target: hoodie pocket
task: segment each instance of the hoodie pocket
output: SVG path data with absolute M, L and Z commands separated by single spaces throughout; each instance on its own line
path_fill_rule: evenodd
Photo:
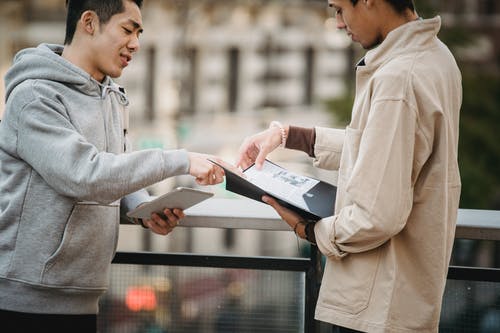
M 49 285 L 94 288 L 105 288 L 108 283 L 108 278 L 111 261 L 115 252 L 118 234 L 118 222 L 119 206 L 106 206 L 90 203 L 77 203 L 74 208 L 67 222 L 62 239 L 58 248 L 49 258 L 42 273 L 42 283 Z

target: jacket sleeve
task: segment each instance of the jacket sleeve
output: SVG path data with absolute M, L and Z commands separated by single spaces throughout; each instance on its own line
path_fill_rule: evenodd
M 80 134 L 70 121 L 62 104 L 57 101 L 35 96 L 20 110 L 17 122 L 17 155 L 27 163 L 53 188 L 60 194 L 80 200 L 86 200 L 107 203 L 115 201 L 128 194 L 155 183 L 168 177 L 187 173 L 189 169 L 189 160 L 186 151 L 182 150 L 167 151 L 159 149 L 150 149 L 124 154 L 116 154 L 100 151 Z
M 315 158 L 313 162 L 314 166 L 324 169 L 333 170 L 339 170 L 340 160 L 343 144 L 344 142 L 345 130 L 328 128 L 317 127 L 315 128 L 316 134 L 316 140 L 314 146 L 314 154 Z
M 412 181 L 413 157 L 417 122 L 415 110 L 402 100 L 387 99 L 374 102 L 371 108 L 366 127 L 362 130 L 348 128 L 346 132 L 353 132 L 346 136 L 344 148 L 350 150 L 348 158 L 353 158 L 352 169 L 340 170 L 339 179 L 345 183 L 345 196 L 335 216 L 320 220 L 315 226 L 316 241 L 322 253 L 328 256 L 342 257 L 348 253 L 356 253 L 371 250 L 383 244 L 403 229 L 412 207 L 413 198 Z

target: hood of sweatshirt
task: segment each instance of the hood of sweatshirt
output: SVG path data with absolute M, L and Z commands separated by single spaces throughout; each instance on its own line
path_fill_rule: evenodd
M 12 92 L 18 85 L 27 80 L 46 80 L 58 82 L 70 86 L 86 95 L 104 97 L 110 90 L 114 91 L 120 95 L 122 104 L 127 104 L 126 97 L 123 90 L 117 85 L 107 76 L 105 78 L 102 83 L 92 78 L 90 74 L 70 62 L 61 56 L 64 48 L 62 45 L 48 44 L 40 44 L 38 47 L 25 49 L 16 54 L 13 61 L 13 65 L 6 74 L 5 79 L 6 92 L 5 101 L 7 101 Z

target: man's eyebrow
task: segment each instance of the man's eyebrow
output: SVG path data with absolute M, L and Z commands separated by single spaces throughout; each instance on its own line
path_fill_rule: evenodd
M 333 8 L 337 8 L 337 7 L 334 3 L 333 1 L 328 1 L 328 6 Z
M 335 12 L 338 12 L 340 9 L 341 8 L 337 6 L 332 3 L 330 3 L 329 6 L 329 8 Z
M 135 29 L 139 29 L 139 33 L 143 33 L 144 29 L 143 31 L 142 25 L 132 19 L 130 19 L 127 21 L 133 25 Z

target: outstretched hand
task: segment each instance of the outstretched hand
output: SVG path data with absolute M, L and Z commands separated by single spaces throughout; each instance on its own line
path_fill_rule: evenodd
M 268 154 L 277 148 L 281 143 L 282 138 L 280 129 L 272 126 L 271 128 L 246 138 L 243 142 L 239 149 L 236 165 L 244 170 L 255 163 L 256 167 L 260 170 Z
M 212 160 L 216 162 L 221 162 L 221 160 L 214 156 L 203 154 L 190 152 L 189 155 L 190 165 L 189 174 L 195 177 L 196 182 L 201 185 L 212 185 L 220 183 L 223 181 L 224 173 L 223 169 L 208 160 Z

